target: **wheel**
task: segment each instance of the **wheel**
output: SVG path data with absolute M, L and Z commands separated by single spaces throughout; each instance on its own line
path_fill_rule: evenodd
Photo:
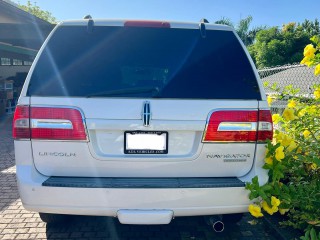
M 58 214 L 43 213 L 39 213 L 39 215 L 42 221 L 46 223 L 57 223 L 66 221 L 68 217 L 68 215 Z
M 229 223 L 236 223 L 240 221 L 241 221 L 242 218 L 244 214 L 242 213 L 238 213 L 236 214 L 226 214 L 222 216 L 222 221 Z

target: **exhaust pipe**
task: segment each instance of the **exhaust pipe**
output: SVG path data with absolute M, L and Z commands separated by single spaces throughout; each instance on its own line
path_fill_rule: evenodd
M 212 226 L 215 232 L 223 232 L 224 230 L 224 223 L 221 221 L 217 221 L 213 223 Z
M 215 232 L 223 232 L 224 230 L 224 223 L 222 221 L 222 216 L 218 215 L 216 216 L 209 216 L 205 218 L 207 219 L 205 219 L 208 225 L 212 226 Z

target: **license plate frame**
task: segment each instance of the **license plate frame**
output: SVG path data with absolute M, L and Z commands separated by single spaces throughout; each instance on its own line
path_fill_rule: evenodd
M 124 134 L 124 153 L 127 154 L 168 154 L 168 141 L 169 135 L 167 131 L 142 131 L 138 130 L 140 131 L 125 131 Z M 149 139 L 157 139 L 157 136 L 162 136 L 164 139 L 165 148 L 163 149 L 150 149 L 146 148 L 142 149 L 143 148 L 137 148 L 135 149 L 130 147 L 130 142 L 128 142 L 133 140 L 134 139 L 129 139 L 127 138 L 128 134 L 135 136 L 140 136 L 140 139 L 142 139 L 146 140 L 148 135 L 150 136 L 154 135 Z M 161 137 L 157 140 L 161 141 Z

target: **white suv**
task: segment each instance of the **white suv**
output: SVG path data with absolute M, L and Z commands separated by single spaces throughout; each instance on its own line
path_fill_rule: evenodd
M 18 186 L 22 202 L 26 209 L 39 212 L 42 219 L 48 222 L 67 214 L 111 216 L 118 217 L 122 224 L 168 224 L 173 217 L 203 215 L 233 214 L 246 212 L 249 204 L 248 193 L 245 189 L 245 182 L 258 175 L 262 185 L 268 179 L 267 173 L 261 168 L 264 163 L 265 141 L 272 138 L 272 122 L 264 91 L 255 68 L 246 49 L 232 28 L 227 26 L 204 23 L 191 23 L 152 21 L 118 21 L 85 19 L 77 21 L 68 21 L 58 24 L 41 48 L 27 77 L 16 110 L 13 122 Z

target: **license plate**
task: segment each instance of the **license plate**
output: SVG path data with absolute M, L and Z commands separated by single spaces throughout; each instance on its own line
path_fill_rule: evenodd
M 168 132 L 160 131 L 125 131 L 124 142 L 124 153 L 127 154 L 167 154 L 168 152 Z

